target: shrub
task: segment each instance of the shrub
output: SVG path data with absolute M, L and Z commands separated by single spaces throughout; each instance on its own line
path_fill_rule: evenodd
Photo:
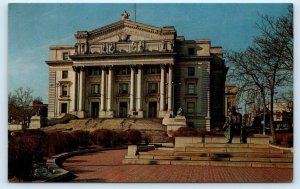
M 93 143 L 97 145 L 104 146 L 106 147 L 111 146 L 113 137 L 113 131 L 106 129 L 98 129 L 94 131 L 93 131 L 91 135 Z
M 75 137 L 70 134 L 71 133 L 63 132 L 51 132 L 47 134 L 48 150 L 48 155 L 51 156 L 55 154 L 72 151 L 78 149 L 78 142 Z
M 9 177 L 11 177 L 16 176 L 17 178 L 26 180 L 29 178 L 28 176 L 34 163 L 43 161 L 43 157 L 48 154 L 47 153 L 45 139 L 45 137 L 38 135 L 24 135 L 20 136 L 14 136 L 10 137 L 8 145 L 9 146 L 8 153 L 8 169 Z
M 124 131 L 120 131 L 119 133 L 118 131 L 119 139 L 119 143 L 122 144 L 127 144 L 128 142 L 128 132 Z
M 142 135 L 140 131 L 135 129 L 133 129 L 129 131 L 127 137 L 128 135 L 128 141 L 133 144 L 137 144 L 140 143 L 142 139 Z
M 147 145 L 152 141 L 152 137 L 148 134 L 144 134 L 143 139 L 146 145 Z
M 280 144 L 288 147 L 292 147 L 293 145 L 293 133 L 277 133 L 276 136 L 276 144 Z
M 46 134 L 43 130 L 39 129 L 28 129 L 24 130 L 23 136 L 24 135 L 28 135 L 26 136 L 33 135 L 34 135 L 46 137 Z
M 195 129 L 191 127 L 181 127 L 176 131 L 175 131 L 173 136 L 176 137 L 181 136 L 185 137 L 194 136 L 199 136 L 199 134 L 196 129 Z
M 77 131 L 72 132 L 73 137 L 77 140 L 79 146 L 86 147 L 90 145 L 90 138 L 91 140 L 90 132 L 88 131 L 77 130 Z

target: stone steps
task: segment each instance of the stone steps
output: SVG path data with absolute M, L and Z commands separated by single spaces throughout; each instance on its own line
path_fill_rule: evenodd
M 188 144 L 184 147 L 178 147 L 173 150 L 156 150 L 140 152 L 136 155 L 130 156 L 126 156 L 123 162 L 125 164 L 139 164 L 162 165 L 190 165 L 213 166 L 228 166 L 251 167 L 268 167 L 289 168 L 293 168 L 293 153 L 287 150 L 281 149 L 272 148 L 265 144 L 232 144 L 212 143 L 208 144 L 202 143 L 196 143 L 192 144 Z
M 293 168 L 293 163 L 270 162 L 243 162 L 235 161 L 237 162 L 231 161 L 202 161 L 182 160 L 164 160 L 136 159 L 124 159 L 122 164 L 134 165 L 138 164 L 139 165 L 185 165 L 185 166 L 189 165 L 208 166 L 222 166 L 243 167 L 267 167 L 286 168 Z

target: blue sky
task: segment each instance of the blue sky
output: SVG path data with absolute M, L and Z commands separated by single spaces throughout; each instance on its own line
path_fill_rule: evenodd
M 108 24 L 118 21 L 121 13 L 125 10 L 131 14 L 130 19 L 134 20 L 134 4 L 10 4 L 8 8 L 8 62 L 7 66 L 8 72 L 8 93 L 21 86 L 29 87 L 34 89 L 34 97 L 40 96 L 44 99 L 44 103 L 48 101 L 48 65 L 44 62 L 49 59 L 49 46 L 54 45 L 75 44 L 74 34 L 79 30 L 85 30 L 89 31 Z M 224 50 L 239 50 L 251 45 L 252 37 L 258 34 L 254 24 L 260 20 L 258 13 L 271 16 L 278 16 L 286 14 L 288 4 L 137 4 L 137 22 L 139 22 L 159 27 L 166 26 L 175 26 L 178 35 L 183 35 L 187 39 L 210 39 L 213 46 L 222 46 Z

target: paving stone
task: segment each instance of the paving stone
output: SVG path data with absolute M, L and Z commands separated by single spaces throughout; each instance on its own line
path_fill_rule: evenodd
M 203 157 L 195 156 L 191 156 L 190 160 L 191 159 L 193 161 L 208 161 L 212 158 L 210 157 Z
M 264 158 L 248 157 L 234 157 L 229 159 L 231 160 L 229 161 L 236 162 L 270 162 L 270 159 L 268 158 Z
M 269 148 L 269 144 L 254 144 L 250 143 L 249 146 L 249 148 Z
M 190 160 L 190 156 L 154 156 L 154 159 L 159 160 Z
M 205 144 L 205 147 L 209 148 L 212 147 L 240 147 L 238 148 L 244 147 L 242 148 L 248 147 L 248 144 L 239 144 L 235 143 L 229 144 L 224 143 L 226 144 L 222 143 L 212 143 L 210 144 Z
M 194 147 L 186 147 L 186 152 L 226 152 L 226 148 L 210 148 Z
M 184 166 L 188 165 L 192 165 L 205 166 L 209 166 L 209 161 L 171 161 L 171 165 L 186 165 Z
M 293 162 L 293 159 L 291 158 L 270 158 L 270 161 L 273 162 L 285 163 L 289 163 Z
M 281 168 L 249 167 L 221 166 L 210 166 L 203 163 L 200 166 L 196 165 L 191 166 L 183 165 L 174 165 L 175 160 L 171 161 L 172 165 L 134 165 L 122 164 L 122 161 L 127 153 L 127 150 L 113 150 L 111 151 L 106 151 L 80 155 L 71 157 L 67 159 L 63 162 L 63 167 L 67 170 L 72 172 L 77 177 L 70 182 L 100 182 L 135 183 L 146 182 L 155 183 L 159 182 L 174 183 L 186 182 L 193 183 L 212 183 L 219 182 L 224 183 L 228 182 L 233 183 L 268 183 L 272 182 L 274 183 L 293 182 L 293 163 L 282 164 L 284 163 L 274 164 Z
M 144 154 L 146 155 L 138 155 L 137 157 L 141 159 L 153 159 L 153 155 L 148 155 Z

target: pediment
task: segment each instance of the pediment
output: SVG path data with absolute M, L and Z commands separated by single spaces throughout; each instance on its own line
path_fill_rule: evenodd
M 122 20 L 111 24 L 88 32 L 88 44 L 94 44 L 106 42 L 123 42 L 138 41 L 155 40 L 159 40 L 174 39 L 175 35 L 176 35 L 176 31 L 174 27 L 165 27 L 161 28 L 143 24 L 135 22 L 128 20 Z

